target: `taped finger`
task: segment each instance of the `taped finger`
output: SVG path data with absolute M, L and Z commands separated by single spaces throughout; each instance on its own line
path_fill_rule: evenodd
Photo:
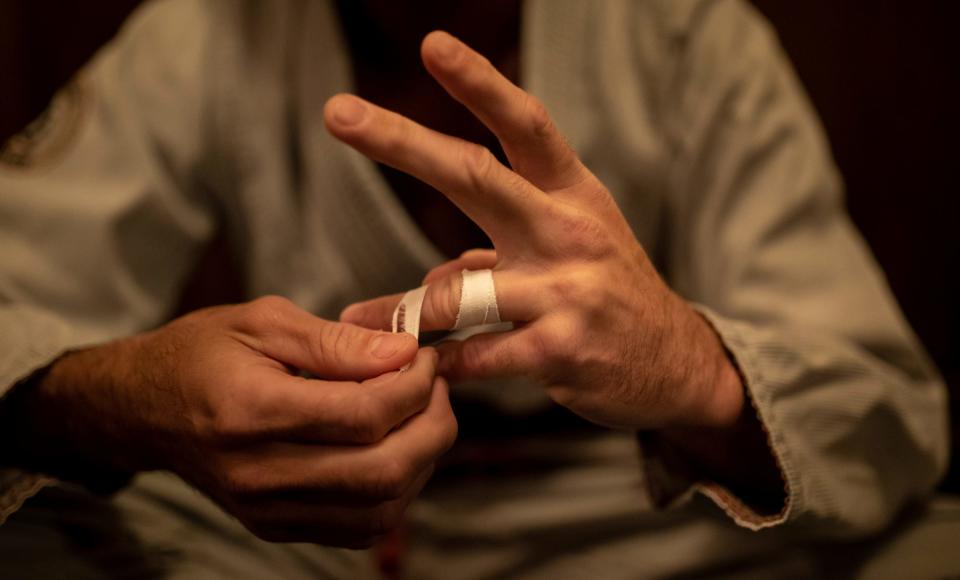
M 452 330 L 457 330 L 470 327 L 491 324 L 497 324 L 501 322 L 494 279 L 490 268 L 476 271 L 462 270 L 461 275 L 461 291 L 458 310 Z

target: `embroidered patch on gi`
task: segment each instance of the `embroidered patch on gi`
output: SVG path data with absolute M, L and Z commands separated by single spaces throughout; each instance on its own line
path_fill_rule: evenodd
M 20 133 L 9 139 L 0 149 L 0 167 L 19 169 L 36 169 L 50 164 L 61 157 L 78 135 L 89 98 L 85 84 L 79 80 L 75 80 L 56 95 L 47 109 Z

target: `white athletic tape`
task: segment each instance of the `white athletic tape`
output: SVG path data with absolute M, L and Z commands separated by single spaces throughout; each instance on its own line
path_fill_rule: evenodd
M 397 306 L 394 311 L 392 321 L 392 329 L 393 333 L 404 332 L 411 334 L 416 338 L 419 338 L 419 333 L 422 305 L 426 294 L 427 286 L 423 286 L 406 293 Z
M 494 282 L 491 269 L 475 271 L 463 270 L 461 274 L 462 281 L 460 302 L 457 317 L 452 330 L 457 330 L 479 326 L 500 324 L 500 319 Z M 393 312 L 392 325 L 393 333 L 406 332 L 419 339 L 422 306 L 428 286 L 422 286 L 406 293 Z
M 495 324 L 501 322 L 499 312 L 492 270 L 487 269 L 475 271 L 463 270 L 461 297 L 456 321 L 453 330 L 489 324 Z

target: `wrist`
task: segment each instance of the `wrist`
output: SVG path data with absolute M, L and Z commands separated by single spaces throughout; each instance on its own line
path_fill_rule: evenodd
M 712 324 L 696 310 L 681 300 L 686 316 L 682 332 L 677 335 L 687 357 L 683 366 L 689 371 L 684 377 L 688 395 L 688 405 L 680 412 L 680 418 L 663 428 L 646 436 L 683 461 L 689 475 L 695 480 L 716 482 L 731 490 L 759 513 L 779 513 L 786 499 L 781 472 L 768 441 L 766 429 L 755 412 L 739 371 Z
M 104 364 L 112 358 L 105 350 L 115 351 L 114 344 L 67 353 L 43 370 L 17 386 L 5 402 L 4 414 L 10 418 L 4 427 L 5 435 L 14 444 L 9 459 L 12 466 L 79 483 L 98 491 L 110 491 L 124 484 L 134 472 L 144 468 L 144 463 L 131 449 L 129 433 L 124 435 L 117 419 L 123 412 L 105 412 L 113 406 L 115 410 L 121 399 L 114 390 L 113 372 Z
M 682 312 L 683 330 L 677 334 L 677 350 L 683 354 L 680 389 L 687 393 L 686 404 L 676 422 L 678 426 L 691 426 L 723 429 L 734 427 L 741 420 L 746 402 L 745 389 L 741 375 L 713 326 L 698 312 L 677 296 Z

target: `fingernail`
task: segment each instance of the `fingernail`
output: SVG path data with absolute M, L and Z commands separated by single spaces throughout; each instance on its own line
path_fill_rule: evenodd
M 371 352 L 376 358 L 386 359 L 390 358 L 403 348 L 408 339 L 400 334 L 384 334 L 374 338 L 371 342 Z
M 437 58 L 442 61 L 448 63 L 453 61 L 460 52 L 460 43 L 446 32 L 439 32 L 434 35 L 432 50 Z
M 400 371 L 392 371 L 364 381 L 364 385 L 378 385 L 386 383 L 392 380 L 397 377 L 400 373 Z
M 340 96 L 334 104 L 333 113 L 334 119 L 340 124 L 347 126 L 359 123 L 364 117 L 366 108 L 363 103 L 354 97 L 346 96 Z

